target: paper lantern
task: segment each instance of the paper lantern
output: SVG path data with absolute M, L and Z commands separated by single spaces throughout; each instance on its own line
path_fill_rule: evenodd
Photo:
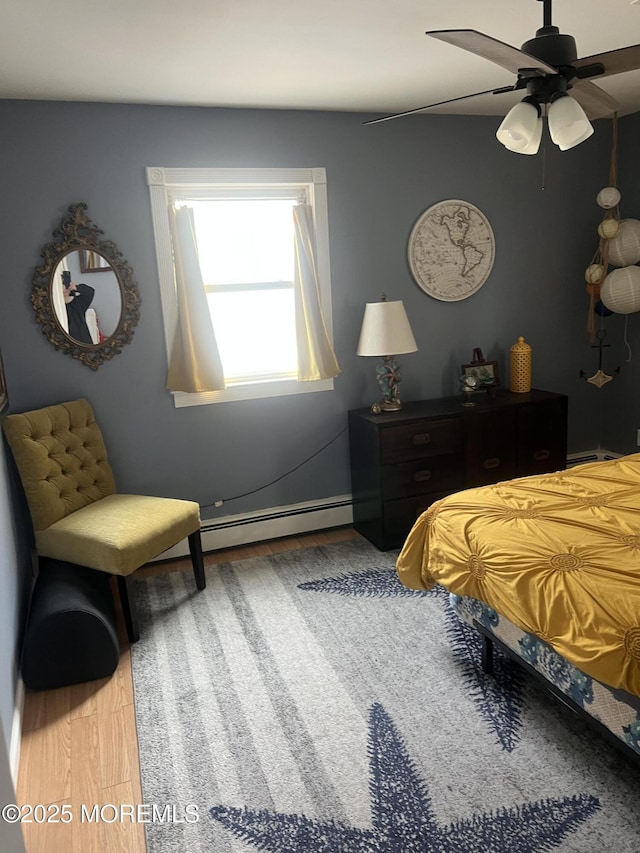
M 600 298 L 605 307 L 618 314 L 629 314 L 640 310 L 640 267 L 634 266 L 628 266 L 612 271 L 606 278 L 601 289 Z
M 621 196 L 619 191 L 614 187 L 606 187 L 599 192 L 596 199 L 599 206 L 605 209 L 610 209 L 614 207 L 619 203 Z
M 633 219 L 622 219 L 619 224 L 620 226 L 617 235 L 608 242 L 608 260 L 611 265 L 618 267 L 625 267 L 633 265 L 640 261 L 640 221 Z
M 585 270 L 585 281 L 589 284 L 595 284 L 599 282 L 604 278 L 606 270 L 604 266 L 599 264 L 592 264 Z
M 599 225 L 597 230 L 600 237 L 610 240 L 617 236 L 620 225 L 618 220 L 611 218 L 609 219 L 604 219 Z

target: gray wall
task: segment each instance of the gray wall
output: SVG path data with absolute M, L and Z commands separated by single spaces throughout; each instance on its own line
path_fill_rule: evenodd
M 603 414 L 618 388 L 598 390 L 579 379 L 579 371 L 596 365 L 584 332 L 587 306 L 582 275 L 595 250 L 595 230 L 601 214 L 594 198 L 607 181 L 610 127 L 600 122 L 595 136 L 571 152 L 561 153 L 549 143 L 547 154 L 527 158 L 507 152 L 494 139 L 497 117 L 419 116 L 363 128 L 365 115 L 9 101 L 0 102 L 0 157 L 4 179 L 0 197 L 3 310 L 0 314 L 0 340 L 13 412 L 84 396 L 92 402 L 106 437 L 119 490 L 191 498 L 205 505 L 255 489 L 297 465 L 345 427 L 347 410 L 368 405 L 377 395 L 373 362 L 354 355 L 365 303 L 385 291 L 391 299 L 404 299 L 420 352 L 402 357 L 404 400 L 455 393 L 460 365 L 470 360 L 473 347 L 481 347 L 486 357 L 499 360 L 503 377 L 507 376 L 509 347 L 523 334 L 534 350 L 534 385 L 570 395 L 569 451 L 581 451 L 600 445 Z M 343 371 L 331 392 L 176 410 L 165 387 L 166 361 L 149 199 L 144 170 L 146 166 L 325 166 L 328 178 L 335 346 Z M 115 242 L 133 267 L 142 295 L 141 319 L 131 345 L 95 373 L 53 347 L 40 332 L 29 301 L 30 280 L 42 246 L 49 241 L 70 203 L 86 201 L 91 219 Z M 413 282 L 406 261 L 406 242 L 413 223 L 425 208 L 445 198 L 464 198 L 480 207 L 493 225 L 497 246 L 496 266 L 480 292 L 458 304 L 429 299 Z M 313 461 L 275 485 L 217 509 L 202 509 L 205 518 L 349 493 L 347 436 L 343 435 Z M 9 594 L 0 604 L 4 658 L 11 661 L 21 596 L 8 580 Z M 13 554 L 9 543 L 5 573 L 26 572 L 23 558 Z M 6 671 L 0 687 L 0 706 L 5 719 L 11 704 Z M 626 145 L 631 152 L 640 128 L 634 120 Z

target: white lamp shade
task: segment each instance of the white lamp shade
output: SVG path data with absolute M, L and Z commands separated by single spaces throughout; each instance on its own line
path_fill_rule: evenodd
M 548 111 L 548 120 L 549 132 L 553 142 L 563 150 L 567 150 L 581 143 L 593 134 L 594 130 L 582 108 L 572 97 L 566 95 L 558 98 L 550 104 Z
M 363 321 L 357 352 L 361 356 L 384 356 L 415 352 L 418 348 L 402 301 L 366 303 Z
M 611 265 L 618 267 L 626 267 L 640 262 L 640 221 L 633 219 L 624 219 L 619 222 L 619 228 L 616 236 L 608 241 L 608 260 Z
M 542 128 L 539 109 L 531 103 L 523 101 L 514 106 L 505 117 L 496 133 L 497 139 L 509 150 L 519 153 L 536 153 L 527 150 L 539 134 L 541 138 Z
M 627 314 L 640 311 L 640 267 L 634 266 L 628 266 L 621 269 L 615 270 L 606 277 L 601 289 L 600 298 L 605 307 L 617 314 Z

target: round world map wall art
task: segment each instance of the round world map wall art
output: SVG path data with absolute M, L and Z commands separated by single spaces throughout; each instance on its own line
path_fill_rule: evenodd
M 478 208 L 466 201 L 454 199 L 440 202 L 427 209 L 418 219 L 411 232 L 408 244 L 408 260 L 413 277 L 424 292 L 440 301 L 459 301 L 467 298 L 480 289 L 487 279 L 493 266 L 495 254 L 495 238 L 489 222 L 486 217 Z

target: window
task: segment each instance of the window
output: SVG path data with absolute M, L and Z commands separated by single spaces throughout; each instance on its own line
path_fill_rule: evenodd
M 175 334 L 178 313 L 168 216 L 169 205 L 187 205 L 192 209 L 201 272 L 227 386 L 225 390 L 193 394 L 174 392 L 175 406 L 182 406 L 333 389 L 333 379 L 298 382 L 295 322 L 293 206 L 302 201 L 312 207 L 321 305 L 327 331 L 331 339 L 331 300 L 329 266 L 326 182 L 325 169 L 177 169 L 148 167 L 147 174 L 151 200 L 162 297 L 167 355 Z
M 228 385 L 233 384 L 295 377 L 297 372 L 293 279 L 294 275 L 293 206 L 296 200 L 286 199 L 222 199 L 192 202 L 200 263 L 216 338 Z

